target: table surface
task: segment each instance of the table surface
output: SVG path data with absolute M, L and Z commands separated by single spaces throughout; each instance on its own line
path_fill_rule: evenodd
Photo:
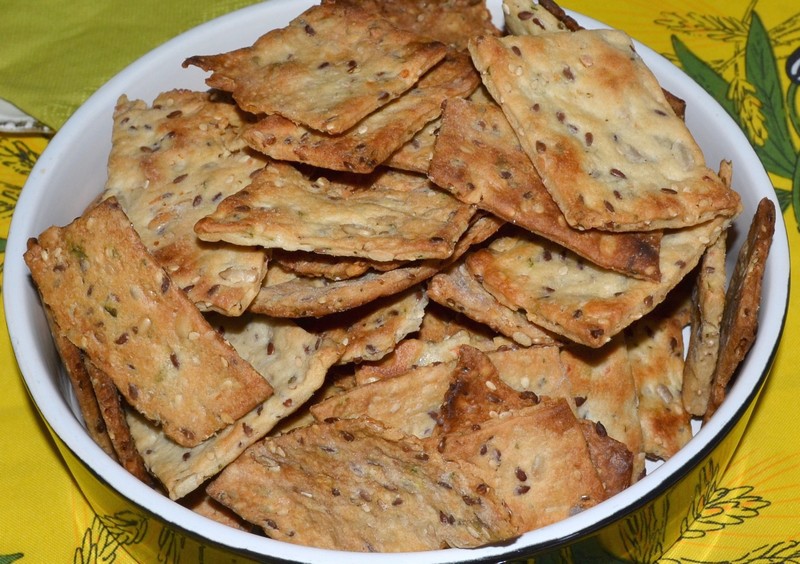
M 695 65 L 694 73 L 712 69 L 730 85 L 723 96 L 736 98 L 740 122 L 753 143 L 762 147 L 777 119 L 790 129 L 790 145 L 783 148 L 795 160 L 769 174 L 782 201 L 792 257 L 799 257 L 800 241 L 796 216 L 800 211 L 791 205 L 793 173 L 796 193 L 800 188 L 800 124 L 796 119 L 800 103 L 786 70 L 786 60 L 800 57 L 800 6 L 781 0 L 715 0 L 688 4 L 671 0 L 660 2 L 633 0 L 603 2 L 580 0 L 562 4 L 625 31 L 678 64 L 687 66 L 687 59 L 676 56 L 676 47 L 686 47 L 707 65 Z M 800 428 L 796 424 L 795 399 L 800 393 L 800 382 L 796 376 L 800 333 L 797 286 L 791 292 L 787 325 L 775 364 L 740 445 L 730 465 L 720 475 L 714 495 L 699 512 L 701 534 L 687 535 L 666 551 L 663 562 L 797 562 L 800 558 Z M 125 548 L 104 530 L 103 517 L 92 511 L 73 479 L 27 395 L 10 344 L 5 322 L 0 324 L 0 492 L 0 562 L 132 561 Z M 0 267 L 13 209 L 32 166 L 48 142 L 46 134 L 0 133 Z M 773 108 L 758 98 L 743 69 L 743 53 L 748 42 L 754 42 L 753 25 L 762 25 L 768 39 L 757 47 L 774 58 L 776 83 L 785 98 L 784 114 L 767 115 Z M 10 100 L 56 130 L 87 94 L 64 77 L 62 89 L 51 89 L 52 98 Z M 216 3 L 201 1 L 192 21 L 185 17 L 171 27 L 167 23 L 146 43 L 135 46 L 143 52 L 168 36 L 245 2 Z M 2 7 L 15 19 L 0 24 L 0 33 L 13 28 L 19 48 L 39 41 L 31 36 L 48 16 Z M 87 69 L 98 86 L 119 68 L 136 58 L 138 51 L 116 52 L 106 66 Z M 126 23 L 115 22 L 120 43 L 138 33 L 136 6 Z M 0 86 L 19 68 L 17 59 L 9 65 L 0 46 Z M 86 16 L 84 33 L 102 25 L 101 16 Z M 60 52 L 48 64 L 58 66 Z M 5 316 L 0 300 L 0 318 Z M 66 24 L 60 32 L 69 34 Z

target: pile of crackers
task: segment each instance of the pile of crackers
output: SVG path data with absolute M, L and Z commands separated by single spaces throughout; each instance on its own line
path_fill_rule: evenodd
M 50 228 L 31 241 L 25 256 L 91 436 L 130 472 L 176 501 L 224 524 L 292 543 L 350 551 L 408 551 L 488 545 L 558 521 L 608 499 L 645 475 L 645 459 L 667 459 L 692 439 L 692 420 L 708 419 L 720 405 L 733 374 L 755 338 L 761 281 L 775 223 L 775 207 L 766 199 L 759 206 L 729 284 L 725 269 L 727 231 L 743 207 L 731 184 L 732 164 L 711 170 L 683 121 L 684 102 L 661 88 L 623 31 L 583 29 L 551 1 L 504 1 L 505 27 L 495 27 L 485 4 L 471 0 L 324 0 L 248 46 L 223 54 L 190 56 L 183 64 L 207 70 L 209 91 L 172 90 L 150 102 L 121 98 L 116 105 L 107 185 L 95 204 L 68 226 Z

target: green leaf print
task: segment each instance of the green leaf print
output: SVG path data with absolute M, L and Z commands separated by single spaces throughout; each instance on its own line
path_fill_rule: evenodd
M 734 102 L 728 97 L 729 83 L 707 63 L 698 57 L 676 36 L 672 36 L 672 46 L 684 71 L 716 100 L 737 123 L 740 127 L 744 128 Z
M 757 13 L 753 12 L 745 52 L 746 61 L 745 66 L 747 80 L 755 89 L 755 94 L 761 104 L 767 136 L 763 145 L 753 145 L 767 170 L 786 178 L 793 178 L 796 156 L 786 118 L 787 110 L 784 99 L 777 62 L 772 49 L 767 31 Z
M 10 564 L 18 560 L 22 559 L 24 555 L 21 553 L 16 553 L 12 554 L 0 555 L 0 564 Z

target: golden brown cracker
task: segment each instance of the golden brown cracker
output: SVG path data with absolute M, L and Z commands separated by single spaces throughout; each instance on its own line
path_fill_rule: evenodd
M 266 271 L 266 254 L 263 249 L 200 241 L 193 231 L 194 222 L 215 210 L 220 201 L 248 185 L 252 174 L 265 165 L 266 159 L 249 152 L 238 136 L 245 119 L 236 106 L 222 97 L 206 92 L 171 90 L 158 95 L 149 106 L 143 101 L 120 97 L 115 108 L 111 151 L 108 162 L 108 174 L 103 197 L 115 196 L 148 249 L 173 280 L 202 311 L 216 311 L 228 315 L 240 315 L 257 293 Z
M 331 135 L 305 127 L 279 115 L 270 115 L 244 129 L 242 136 L 253 149 L 276 159 L 300 162 L 322 168 L 360 173 L 370 173 L 429 123 L 440 115 L 442 102 L 452 97 L 467 96 L 481 83 L 468 55 L 452 53 L 424 75 L 414 87 L 396 99 L 370 114 L 346 131 L 337 135 Z
M 459 99 L 454 99 L 447 102 L 428 173 L 431 179 L 463 202 L 473 204 L 510 222 L 562 245 L 600 266 L 643 279 L 659 280 L 659 253 L 661 233 L 609 233 L 594 229 L 580 230 L 571 227 L 545 187 L 501 109 L 495 103 L 479 104 Z
M 443 44 L 423 39 L 413 33 L 397 29 L 388 22 L 353 5 L 344 6 L 334 2 L 313 6 L 292 20 L 288 26 L 270 31 L 258 39 L 253 45 L 223 54 L 191 57 L 184 62 L 184 66 L 194 65 L 212 73 L 206 81 L 209 86 L 232 92 L 234 98 L 245 111 L 257 114 L 278 114 L 318 130 L 333 134 L 345 131 L 376 109 L 386 104 L 413 86 L 421 75 L 445 56 L 447 49 Z
M 235 244 L 316 252 L 333 255 L 362 257 L 379 261 L 441 259 L 451 255 L 455 244 L 467 228 L 474 213 L 473 208 L 434 188 L 424 176 L 389 169 L 377 171 L 371 175 L 348 175 L 308 178 L 290 164 L 274 162 L 254 177 L 249 187 L 222 201 L 215 212 L 196 222 L 195 231 L 201 239 L 209 241 L 223 240 Z
M 257 443 L 223 471 L 208 488 L 209 494 L 248 520 L 261 526 L 269 536 L 283 541 L 330 549 L 366 552 L 390 552 L 439 549 L 451 546 L 467 548 L 509 538 L 516 533 L 507 520 L 507 512 L 490 491 L 484 492 L 474 478 L 466 476 L 460 465 L 445 460 L 435 451 L 429 452 L 419 440 L 365 418 L 340 420 L 326 424 L 317 424 Z
M 241 454 L 243 450 L 264 436 L 281 421 L 296 411 L 322 386 L 329 368 L 337 361 L 341 353 L 340 346 L 322 337 L 308 333 L 289 320 L 279 320 L 247 315 L 238 318 L 214 317 L 214 324 L 243 356 L 273 386 L 274 394 L 224 430 L 193 448 L 182 447 L 140 418 L 129 415 L 128 421 L 138 448 L 151 472 L 161 480 L 172 499 L 178 499 L 193 491 Z
M 729 219 L 720 217 L 708 223 L 665 233 L 661 245 L 660 262 L 661 280 L 657 282 L 637 279 L 599 268 L 583 260 L 565 249 L 547 241 L 518 231 L 512 236 L 495 239 L 489 246 L 470 254 L 466 260 L 467 268 L 500 303 L 512 309 L 524 311 L 531 322 L 573 341 L 592 347 L 601 346 L 634 321 L 652 311 L 698 262 L 705 249 L 730 223 Z
M 635 231 L 684 227 L 709 221 L 716 216 L 734 217 L 741 209 L 740 197 L 722 183 L 717 174 L 705 165 L 704 156 L 683 121 L 672 110 L 653 74 L 636 53 L 628 36 L 616 30 L 581 30 L 571 33 L 479 38 L 470 45 L 473 59 L 493 97 L 497 100 L 546 186 L 570 225 L 583 229 L 594 228 L 613 231 Z
M 30 243 L 25 258 L 45 303 L 50 307 L 54 320 L 70 341 L 86 352 L 92 363 L 109 376 L 129 404 L 163 426 L 165 433 L 178 443 L 188 447 L 196 445 L 228 425 L 272 394 L 271 386 L 213 330 L 201 314 L 150 255 L 115 199 L 108 198 L 65 227 L 51 227 Z
M 776 211 L 774 202 L 764 197 L 759 203 L 753 216 L 747 237 L 738 254 L 735 268 L 732 274 L 726 294 L 724 311 L 720 327 L 720 338 L 719 355 L 714 375 L 708 408 L 704 416 L 707 420 L 721 404 L 725 396 L 727 387 L 736 369 L 752 346 L 757 332 L 763 277 L 775 227 Z

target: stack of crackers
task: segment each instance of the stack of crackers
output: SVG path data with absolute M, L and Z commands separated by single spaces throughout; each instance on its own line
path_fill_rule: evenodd
M 668 459 L 692 438 L 692 421 L 711 417 L 755 335 L 761 280 L 775 222 L 774 205 L 761 202 L 729 285 L 725 270 L 726 232 L 741 211 L 740 197 L 730 188 L 731 164 L 711 170 L 683 121 L 684 102 L 662 89 L 624 32 L 582 29 L 553 2 L 505 1 L 505 29 L 495 28 L 485 4 L 471 0 L 367 2 L 324 0 L 250 45 L 229 53 L 191 56 L 184 63 L 208 71 L 209 92 L 172 90 L 149 103 L 122 97 L 116 105 L 107 183 L 97 202 L 67 227 L 51 227 L 30 242 L 25 256 L 90 433 L 103 449 L 146 483 L 212 519 L 287 542 L 349 551 L 402 551 L 479 546 L 505 540 L 573 515 L 614 495 L 645 475 L 645 459 Z

